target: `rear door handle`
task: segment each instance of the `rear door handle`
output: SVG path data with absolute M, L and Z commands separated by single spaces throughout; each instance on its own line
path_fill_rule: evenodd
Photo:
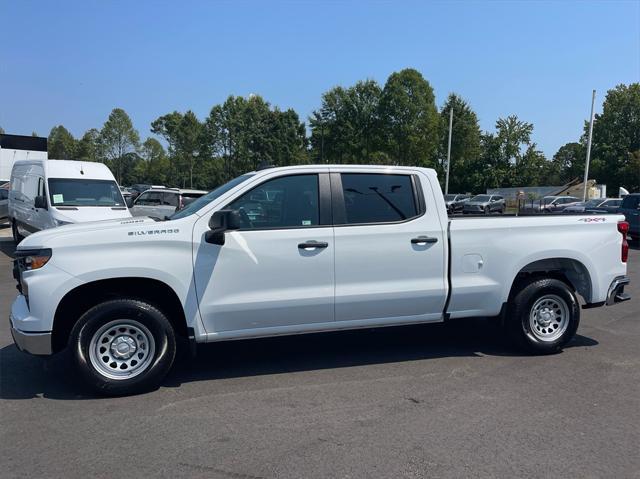
M 438 239 L 434 237 L 423 236 L 419 236 L 411 239 L 411 244 L 420 244 L 435 243 L 439 240 Z
M 306 242 L 297 244 L 299 249 L 321 248 L 327 248 L 329 243 L 325 242 L 321 242 L 313 240 L 311 240 Z

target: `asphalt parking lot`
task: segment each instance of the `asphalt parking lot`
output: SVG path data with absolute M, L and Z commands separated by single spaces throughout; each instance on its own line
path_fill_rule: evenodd
M 640 477 L 640 252 L 637 247 L 630 252 L 631 301 L 614 307 L 584 310 L 578 335 L 562 354 L 543 357 L 523 356 L 510 349 L 490 322 L 481 319 L 448 325 L 432 325 L 235 342 L 201 347 L 196 361 L 181 360 L 159 391 L 133 397 L 104 399 L 88 396 L 63 355 L 44 360 L 20 353 L 12 343 L 8 325 L 9 308 L 15 292 L 10 266 L 13 245 L 0 225 L 0 476 L 5 477 L 194 477 L 248 479 L 262 478 L 521 477 Z

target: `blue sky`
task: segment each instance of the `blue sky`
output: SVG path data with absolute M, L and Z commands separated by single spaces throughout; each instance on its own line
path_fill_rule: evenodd
M 90 127 L 101 127 L 113 107 L 125 108 L 143 138 L 149 135 L 149 123 L 164 112 L 192 109 L 202 120 L 213 106 L 231 95 L 259 94 L 282 109 L 293 107 L 304 120 L 319 106 L 321 93 L 336 85 L 350 85 L 361 79 L 372 78 L 383 84 L 390 73 L 406 67 L 417 68 L 433 86 L 439 107 L 449 92 L 457 92 L 468 100 L 479 116 L 482 128 L 491 132 L 498 117 L 514 114 L 535 125 L 534 140 L 549 157 L 563 144 L 577 139 L 589 114 L 591 90 L 596 88 L 598 110 L 606 90 L 620 83 L 640 82 L 640 1 L 560 2 L 357 2 L 335 2 L 91 1 L 43 2 L 0 0 L 0 125 L 9 133 L 47 135 L 53 125 L 63 124 L 77 137 Z

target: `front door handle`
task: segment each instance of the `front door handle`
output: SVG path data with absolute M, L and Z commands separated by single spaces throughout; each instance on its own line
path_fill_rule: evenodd
M 416 244 L 421 245 L 419 244 L 435 243 L 439 240 L 438 239 L 434 237 L 423 236 L 419 236 L 411 239 L 411 244 Z
M 301 249 L 322 248 L 327 248 L 329 243 L 325 242 L 321 242 L 313 240 L 311 240 L 306 242 L 298 244 L 298 248 Z

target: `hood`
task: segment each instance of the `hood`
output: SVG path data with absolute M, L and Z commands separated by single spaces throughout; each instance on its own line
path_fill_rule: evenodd
M 71 224 L 44 230 L 34 233 L 26 237 L 19 245 L 19 249 L 45 247 L 51 243 L 51 241 L 64 236 L 86 233 L 95 233 L 106 230 L 124 230 L 145 224 L 157 224 L 156 221 L 148 217 L 137 217 L 135 218 L 87 222 Z
M 475 201 L 468 201 L 464 203 L 465 206 L 469 205 L 470 206 L 484 206 L 489 204 L 489 202 L 487 201 L 483 202 Z
M 51 209 L 57 219 L 71 223 L 92 222 L 96 222 L 96 219 L 105 220 L 121 219 L 126 218 L 131 218 L 131 214 L 127 208 L 118 207 L 118 210 L 111 207 L 89 206 L 82 206 L 80 207 L 57 207 L 59 208 L 53 207 Z

